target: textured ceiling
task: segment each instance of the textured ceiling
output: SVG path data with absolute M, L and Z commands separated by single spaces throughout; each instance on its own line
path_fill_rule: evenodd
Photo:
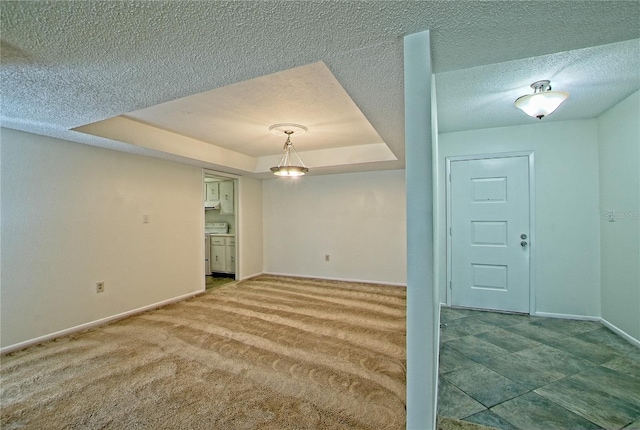
M 161 124 L 157 117 L 135 118 L 148 108 L 306 65 L 323 64 L 330 73 L 323 85 L 334 79 L 372 128 L 396 157 L 353 156 L 357 150 L 336 153 L 339 148 L 313 149 L 308 156 L 318 160 L 342 157 L 341 163 L 321 163 L 312 171 L 322 173 L 404 167 L 403 64 L 403 35 L 431 29 L 433 66 L 436 73 L 439 127 L 441 132 L 521 124 L 533 121 L 511 106 L 514 98 L 529 91 L 528 85 L 538 79 L 551 79 L 553 88 L 570 92 L 570 100 L 545 121 L 596 116 L 639 88 L 640 1 L 573 1 L 329 2 L 43 2 L 5 2 L 0 3 L 2 126 L 130 152 L 156 156 L 238 173 L 259 172 L 261 163 L 246 154 L 205 142 L 200 135 L 185 134 L 174 124 Z M 131 142 L 87 134 L 71 129 L 127 114 L 145 127 Z M 231 121 L 258 122 L 248 107 L 236 106 L 238 113 Z M 169 132 L 180 145 L 152 145 L 148 142 Z M 312 105 L 314 101 L 300 97 L 299 106 Z M 294 99 L 286 105 L 295 111 Z

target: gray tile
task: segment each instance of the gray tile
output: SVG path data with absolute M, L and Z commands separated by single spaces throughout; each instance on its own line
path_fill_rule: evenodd
M 483 405 L 476 401 L 449 382 L 442 378 L 439 378 L 437 414 L 446 417 L 459 419 L 486 409 Z
M 520 314 L 512 314 L 492 312 L 478 312 L 474 314 L 473 313 L 472 317 L 479 320 L 500 327 L 509 326 L 523 323 L 529 321 L 529 316 Z
M 442 323 L 446 323 L 452 321 L 456 319 L 462 318 L 466 316 L 465 314 L 454 309 L 447 307 L 442 307 L 441 309 L 440 318 L 440 322 Z
M 495 326 L 483 322 L 470 317 L 464 317 L 462 318 L 458 318 L 446 323 L 446 326 L 440 328 L 440 337 L 443 342 L 453 339 L 467 336 L 495 329 Z
M 469 358 L 453 349 L 446 344 L 441 346 L 440 351 L 439 372 L 442 373 L 449 372 L 461 368 L 467 367 L 474 364 L 475 362 Z
M 602 427 L 607 429 L 620 428 L 630 423 L 640 415 L 640 404 L 634 405 L 622 399 L 614 397 L 607 392 L 605 387 L 586 383 L 574 375 L 535 390 L 536 393 L 547 398 L 552 401 Z
M 442 308 L 441 318 L 449 323 L 441 332 L 440 370 L 442 374 L 438 411 L 449 408 L 443 400 L 443 396 L 456 399 L 448 416 L 482 425 L 508 429 L 598 428 L 598 424 L 608 428 L 640 429 L 640 420 L 636 411 L 640 404 L 640 349 L 599 324 L 586 321 L 572 321 L 462 309 Z M 455 404 L 467 405 L 455 413 Z M 494 406 L 490 409 L 473 410 L 479 406 Z M 466 356 L 460 350 L 483 363 L 477 363 Z M 512 353 L 493 355 L 501 349 Z M 544 395 L 531 392 L 524 393 L 532 388 Z M 488 343 L 500 349 L 495 350 Z
M 544 343 L 589 361 L 599 364 L 606 362 L 618 357 L 619 353 L 612 349 L 606 346 L 593 344 L 584 340 L 573 337 L 566 337 L 561 339 L 555 338 L 551 338 L 544 341 Z
M 558 379 L 564 376 L 569 376 L 585 370 L 595 365 L 592 362 L 579 358 L 571 354 L 547 345 L 542 345 L 538 347 L 517 352 L 513 354 L 523 357 L 522 363 L 535 367 L 552 374 L 556 375 Z
M 636 358 L 632 355 L 625 355 L 605 363 L 602 366 L 632 377 L 640 378 L 640 358 Z
M 516 426 L 522 429 L 533 430 L 599 429 L 600 427 L 588 420 L 533 392 L 525 394 L 498 405 L 491 409 L 494 413 Z
M 632 404 L 640 405 L 640 378 L 630 377 L 627 375 L 602 366 L 598 366 L 574 376 L 576 379 L 590 386 L 597 387 L 601 387 L 611 395 L 627 401 Z
M 600 328 L 602 326 L 599 322 L 593 321 L 577 320 L 573 320 L 557 318 L 544 318 L 531 322 L 531 324 L 566 335 L 575 335 Z
M 491 343 L 509 351 L 514 352 L 529 348 L 535 347 L 540 345 L 540 343 L 536 341 L 502 329 L 495 329 L 495 330 L 477 334 L 475 336 Z
M 623 353 L 631 353 L 636 352 L 640 349 L 633 345 L 607 328 L 602 326 L 601 328 L 576 335 L 575 337 L 586 341 L 592 343 L 607 346 Z
M 490 360 L 492 358 L 509 354 L 507 350 L 474 336 L 469 336 L 455 339 L 446 342 L 445 345 L 453 349 L 477 362 L 482 362 Z
M 532 323 L 523 323 L 512 326 L 504 327 L 505 330 L 539 342 L 543 342 L 550 338 L 560 337 L 564 337 L 564 335 L 555 331 L 549 330 L 545 328 L 539 326 Z
M 479 402 L 488 407 L 498 404 L 528 391 L 527 389 L 503 376 L 477 363 L 477 365 L 447 373 L 440 375 L 447 380 Z
M 463 308 L 452 308 L 452 309 L 461 314 L 467 317 L 474 317 L 478 315 L 479 314 L 484 313 L 487 311 L 473 309 Z
M 470 422 L 498 429 L 505 430 L 519 430 L 518 428 L 503 418 L 497 415 L 490 410 L 486 410 L 462 419 L 465 421 Z
M 629 426 L 624 427 L 625 430 L 639 430 L 640 428 L 640 416 L 639 419 L 628 425 Z
M 529 360 L 517 354 L 511 354 L 507 356 L 497 357 L 483 364 L 487 367 L 517 383 L 530 390 L 546 385 L 560 378 L 562 376 L 555 372 L 553 373 L 540 369 L 529 364 Z

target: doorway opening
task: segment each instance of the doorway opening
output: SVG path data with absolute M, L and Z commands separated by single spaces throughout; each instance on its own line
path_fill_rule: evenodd
M 205 290 L 213 289 L 232 281 L 238 279 L 238 250 L 236 244 L 239 233 L 238 214 L 238 181 L 236 176 L 213 171 L 203 170 L 204 229 L 204 258 Z

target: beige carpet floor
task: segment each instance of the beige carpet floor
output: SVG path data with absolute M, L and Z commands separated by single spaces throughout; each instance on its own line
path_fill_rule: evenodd
M 0 365 L 2 413 L 0 428 L 162 429 L 405 429 L 405 289 L 396 287 L 262 276 L 247 281 L 231 283 L 192 299 L 4 356 Z
M 65 337 L 0 357 L 0 429 L 12 429 L 405 429 L 405 322 L 406 292 L 404 288 L 365 284 L 267 276 L 261 276 L 245 281 L 219 285 L 200 296 L 91 330 Z M 486 427 L 440 417 L 438 430 L 480 430 Z

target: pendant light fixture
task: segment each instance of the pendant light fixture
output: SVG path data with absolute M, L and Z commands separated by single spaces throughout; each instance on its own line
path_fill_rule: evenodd
M 531 84 L 530 87 L 534 89 L 534 94 L 524 95 L 515 100 L 515 106 L 523 111 L 528 115 L 535 118 L 541 119 L 555 111 L 561 103 L 569 97 L 568 93 L 560 91 L 552 91 L 549 80 L 541 80 Z
M 291 141 L 291 137 L 295 132 L 298 136 L 304 134 L 307 130 L 307 128 L 298 124 L 275 124 L 269 127 L 270 132 L 277 135 L 286 135 L 287 137 L 283 150 L 283 154 L 278 165 L 270 169 L 275 175 L 280 176 L 292 177 L 301 176 L 308 172 L 309 170 L 301 159 L 294 147 Z M 294 155 L 298 162 L 294 164 Z

